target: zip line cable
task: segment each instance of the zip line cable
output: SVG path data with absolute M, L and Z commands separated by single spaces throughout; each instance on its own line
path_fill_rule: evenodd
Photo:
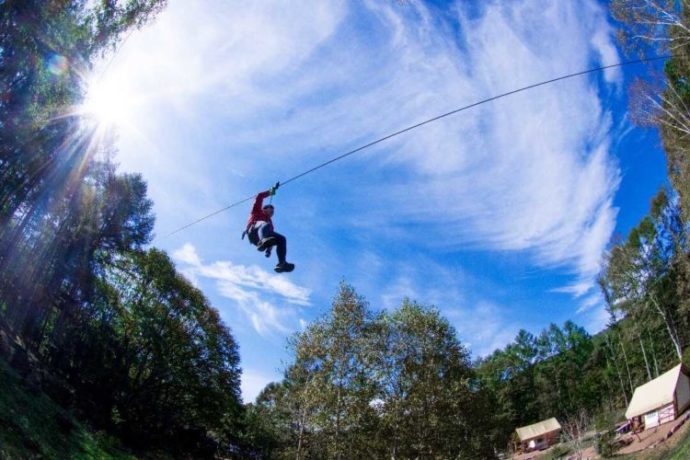
M 368 148 L 412 130 L 477 106 L 518 93 L 556 82 L 592 73 L 600 72 L 608 69 L 649 62 L 670 58 L 670 55 L 665 55 L 649 58 L 645 58 L 621 62 L 577 72 L 565 75 L 526 86 L 488 98 L 479 101 L 442 114 L 423 121 L 387 135 L 335 157 L 314 167 L 292 177 L 284 181 L 280 182 L 280 187 L 284 186 L 320 169 Z M 165 237 L 169 237 L 220 213 L 245 203 L 255 198 L 255 194 L 211 213 L 173 231 Z

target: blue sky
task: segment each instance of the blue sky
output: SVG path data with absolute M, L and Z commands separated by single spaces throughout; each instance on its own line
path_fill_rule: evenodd
M 117 125 L 120 170 L 141 172 L 148 181 L 157 217 L 155 245 L 169 251 L 179 268 L 210 298 L 239 341 L 243 370 L 243 395 L 249 402 L 268 381 L 279 379 L 287 359 L 286 338 L 326 311 L 339 281 L 347 280 L 377 308 L 394 308 L 405 296 L 439 307 L 477 357 L 509 342 L 521 327 L 536 333 L 543 327 L 571 319 L 596 333 L 606 322 L 601 298 L 594 283 L 603 252 L 614 234 L 625 234 L 646 211 L 650 198 L 665 180 L 665 163 L 655 132 L 632 127 L 626 113 L 627 81 L 644 68 L 612 69 L 600 74 L 561 82 L 487 104 L 395 138 L 285 186 L 276 197 L 275 228 L 288 237 L 288 259 L 298 266 L 290 275 L 275 275 L 272 264 L 240 238 L 249 206 L 234 208 L 168 238 L 173 230 L 350 149 L 418 121 L 521 86 L 622 59 L 604 6 L 594 0 L 571 2 L 533 0 L 433 3 L 410 1 L 315 2 L 288 3 L 173 0 L 153 24 L 130 36 L 113 60 L 107 58 L 90 94 Z

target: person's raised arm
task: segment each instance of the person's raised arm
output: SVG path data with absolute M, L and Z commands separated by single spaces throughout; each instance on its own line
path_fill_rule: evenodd
M 262 210 L 263 202 L 264 199 L 269 196 L 275 195 L 277 189 L 278 189 L 281 183 L 278 182 L 268 190 L 261 192 L 256 196 L 254 204 L 252 208 L 251 215 L 259 215 Z
M 267 191 L 260 192 L 256 197 L 252 209 L 251 213 L 254 215 L 259 213 L 262 211 L 263 201 L 265 198 L 271 195 L 271 191 L 267 189 Z

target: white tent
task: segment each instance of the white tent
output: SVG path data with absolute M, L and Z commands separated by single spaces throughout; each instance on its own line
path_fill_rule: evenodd
M 675 419 L 690 405 L 690 381 L 681 364 L 656 378 L 636 388 L 625 415 L 629 420 L 638 417 L 644 417 L 645 428 L 650 428 Z
M 516 429 L 517 435 L 522 442 L 545 435 L 545 434 L 560 430 L 561 430 L 561 426 L 555 417 L 527 426 Z

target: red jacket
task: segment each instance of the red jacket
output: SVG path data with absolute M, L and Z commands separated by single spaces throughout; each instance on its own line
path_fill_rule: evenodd
M 256 196 L 255 201 L 251 210 L 247 225 L 248 230 L 258 221 L 263 221 L 268 223 L 273 231 L 273 226 L 271 218 L 267 215 L 262 208 L 263 206 L 263 201 L 266 197 L 270 196 L 270 191 L 265 191 L 260 193 Z

